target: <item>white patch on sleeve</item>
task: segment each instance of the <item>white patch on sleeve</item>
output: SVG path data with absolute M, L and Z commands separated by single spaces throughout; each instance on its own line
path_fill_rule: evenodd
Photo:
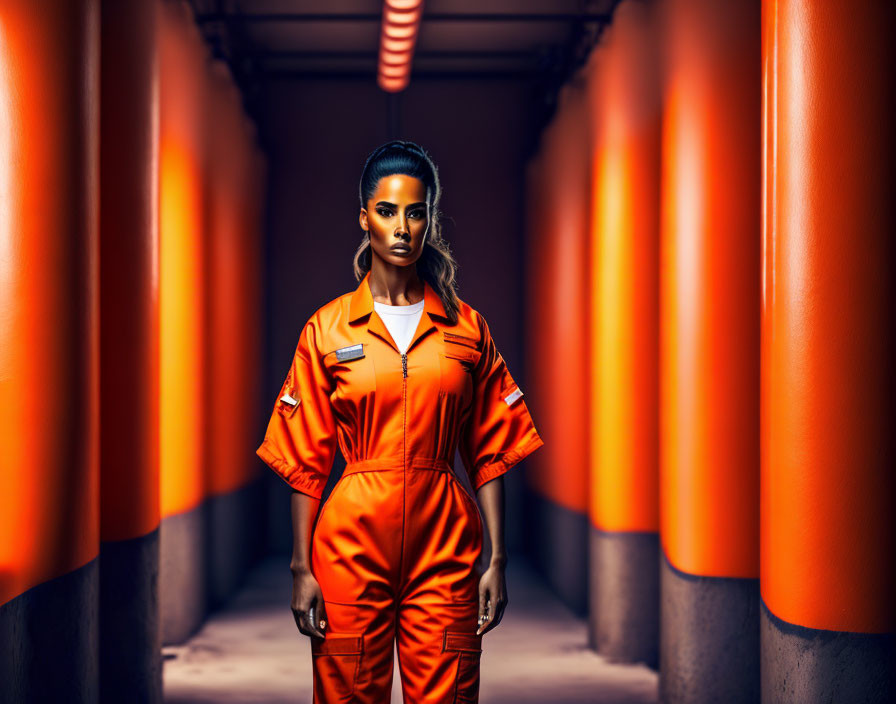
M 279 400 L 293 406 L 298 405 L 298 401 L 292 396 L 288 393 L 285 393 Z
M 518 388 L 520 387 L 515 387 L 515 389 L 503 398 L 505 402 L 506 402 L 508 406 L 512 405 L 514 401 L 523 396 L 523 392 Z

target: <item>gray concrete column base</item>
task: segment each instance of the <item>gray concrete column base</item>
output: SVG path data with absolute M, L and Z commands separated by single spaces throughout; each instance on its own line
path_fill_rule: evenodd
M 761 687 L 763 704 L 815 704 L 819 702 L 849 703 L 854 702 L 880 703 L 896 701 L 896 634 L 869 634 L 812 629 L 788 623 L 778 618 L 761 601 Z
M 659 539 L 657 533 L 628 532 L 606 532 L 590 526 L 590 582 L 589 645 L 611 662 L 644 663 L 655 670 L 659 664 Z
M 99 566 L 97 558 L 83 566 L 32 588 L 0 606 L 0 704 L 18 704 L 50 702 L 96 702 L 99 696 L 99 608 Z
M 532 563 L 567 607 L 580 617 L 586 617 L 588 606 L 587 583 L 588 520 L 586 516 L 570 510 L 530 491 L 527 498 L 526 540 L 529 548 Z
M 261 544 L 265 537 L 266 525 L 264 520 L 266 495 L 263 481 L 253 481 L 247 485 L 227 493 L 208 497 L 205 504 L 207 532 L 206 543 L 208 609 L 213 610 L 223 605 L 240 586 L 250 568 L 260 558 Z
M 161 636 L 163 645 L 180 644 L 187 640 L 198 628 L 204 620 L 207 613 L 206 588 L 206 576 L 207 570 L 205 550 L 206 523 L 204 506 L 200 505 L 194 509 L 162 519 L 160 526 L 159 598 L 160 602 Z
M 158 587 L 159 569 L 159 529 L 135 539 L 102 543 L 100 557 L 100 668 L 102 675 L 100 685 L 100 701 L 112 704 L 125 701 L 137 703 L 156 704 L 162 702 L 162 674 Z
M 722 702 L 729 704 L 743 704 L 759 702 L 759 590 L 758 579 L 695 576 L 680 571 L 670 564 L 665 553 L 661 548 L 660 673 L 660 700 L 668 704 L 711 704 Z

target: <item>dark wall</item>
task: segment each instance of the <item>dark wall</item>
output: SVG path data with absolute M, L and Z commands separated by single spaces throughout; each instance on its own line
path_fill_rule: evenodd
M 301 80 L 273 80 L 266 85 L 261 131 L 270 159 L 266 270 L 267 347 L 263 413 L 268 413 L 285 375 L 302 327 L 315 308 L 358 285 L 352 274 L 352 257 L 361 238 L 357 189 L 365 159 L 373 149 L 392 138 L 411 139 L 426 148 L 439 168 L 442 185 L 443 231 L 458 261 L 459 296 L 484 314 L 513 375 L 524 384 L 522 340 L 524 327 L 522 252 L 524 163 L 535 126 L 531 87 L 524 81 L 443 79 L 413 82 L 407 91 L 391 97 L 378 89 L 373 80 Z M 286 492 L 273 490 L 274 549 L 289 549 L 288 505 L 282 497 Z M 519 471 L 508 479 L 508 544 L 514 550 L 521 484 Z M 389 133 L 390 109 L 398 131 Z

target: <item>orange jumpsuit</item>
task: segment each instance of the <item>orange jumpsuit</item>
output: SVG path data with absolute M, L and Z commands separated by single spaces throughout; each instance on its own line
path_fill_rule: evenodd
M 380 704 L 389 701 L 392 684 L 393 642 L 396 638 L 405 703 L 478 702 L 481 635 L 477 636 L 479 561 L 484 531 L 477 504 L 455 475 L 451 465 L 458 446 L 474 489 L 502 474 L 543 444 L 523 399 L 480 314 L 461 300 L 458 323 L 451 325 L 437 292 L 424 282 L 424 311 L 406 354 L 401 354 L 374 308 L 368 272 L 355 291 L 340 296 L 315 311 L 302 330 L 294 357 L 257 454 L 294 489 L 320 499 L 338 447 L 348 464 L 317 515 L 311 539 L 312 572 L 320 585 L 328 619 L 324 640 L 312 637 L 314 703 L 354 702 Z

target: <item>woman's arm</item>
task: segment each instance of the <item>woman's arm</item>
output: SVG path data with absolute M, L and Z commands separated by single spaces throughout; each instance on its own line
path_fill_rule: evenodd
M 293 591 L 291 607 L 300 632 L 306 635 L 323 638 L 326 625 L 326 616 L 321 589 L 311 571 L 310 552 L 310 541 L 314 520 L 320 501 L 306 494 L 293 490 L 291 497 L 291 508 L 293 539 L 293 549 L 290 567 L 293 577 Z M 309 610 L 316 603 L 316 623 L 311 622 Z
M 491 544 L 490 564 L 481 577 L 479 587 L 479 627 L 477 634 L 489 631 L 500 623 L 507 603 L 505 575 L 507 556 L 504 538 L 504 487 L 503 476 L 499 476 L 482 484 L 477 493 L 483 513 Z

